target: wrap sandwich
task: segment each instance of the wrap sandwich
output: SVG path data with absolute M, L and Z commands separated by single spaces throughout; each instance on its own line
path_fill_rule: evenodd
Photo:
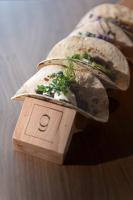
M 83 23 L 79 24 L 76 28 L 70 35 L 80 35 L 83 37 L 92 37 L 104 40 L 113 44 L 118 48 L 119 48 L 129 61 L 133 62 L 132 54 L 133 52 L 133 43 L 126 33 L 118 26 L 110 22 L 103 18 L 102 18 L 98 20 L 84 20 Z
M 100 39 L 91 37 L 73 36 L 69 36 L 61 41 L 55 45 L 48 55 L 47 59 L 68 59 L 72 61 L 76 61 L 75 60 L 79 62 L 81 66 L 87 67 L 89 71 L 99 78 L 106 88 L 114 88 L 122 90 L 126 90 L 127 89 L 129 85 L 130 75 L 129 70 L 128 63 L 125 57 L 115 46 L 110 43 Z M 42 68 L 45 61 L 43 61 L 38 65 L 38 69 Z
M 26 82 L 24 84 L 17 92 L 12 98 L 13 99 L 24 100 L 25 97 L 28 96 L 47 101 L 57 104 L 72 108 L 76 110 L 83 115 L 89 118 L 94 119 L 101 122 L 107 122 L 109 114 L 108 107 L 108 99 L 105 88 L 99 80 L 93 74 L 88 71 L 88 69 L 81 66 L 78 63 L 67 60 L 57 60 L 58 65 L 56 64 L 52 64 L 52 59 L 43 64 L 43 68 L 41 69 L 33 76 Z
M 122 5 L 118 4 L 112 4 L 106 3 L 97 6 L 88 12 L 81 20 L 78 25 L 78 26 L 86 23 L 86 21 L 100 20 L 102 18 L 106 19 L 106 21 L 110 22 L 118 26 L 129 36 L 133 39 L 133 10 L 130 9 Z

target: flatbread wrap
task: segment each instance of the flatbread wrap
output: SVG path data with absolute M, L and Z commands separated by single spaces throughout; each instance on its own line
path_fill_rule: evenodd
M 76 63 L 68 61 L 62 62 L 62 60 L 60 65 L 51 64 L 52 61 L 48 62 L 48 60 L 45 66 L 41 69 L 33 76 L 26 82 L 24 84 L 11 99 L 23 100 L 27 96 L 28 96 L 47 101 L 57 104 L 72 108 L 76 110 L 80 113 L 86 117 L 102 122 L 107 122 L 109 114 L 108 107 L 108 97 L 105 89 L 101 82 L 91 73 L 85 68 L 80 66 Z M 58 62 L 59 64 L 59 59 Z
M 98 20 L 102 18 L 106 19 L 106 21 L 110 22 L 118 26 L 129 36 L 133 39 L 133 10 L 129 9 L 129 8 L 119 4 L 112 4 L 106 3 L 97 6 L 88 12 L 81 20 L 78 25 L 79 26 L 86 23 L 87 20 L 92 21 L 97 19 Z
M 114 88 L 122 90 L 127 90 L 128 86 L 129 86 L 130 76 L 128 63 L 125 57 L 115 46 L 108 42 L 95 38 L 90 37 L 90 38 L 79 36 L 69 36 L 61 41 L 55 45 L 48 55 L 46 59 L 66 59 L 79 61 L 83 66 L 87 67 L 90 72 L 100 79 L 106 88 Z M 38 69 L 42 67 L 43 65 L 43 61 L 38 65 Z
M 110 22 L 103 18 L 99 18 L 101 19 L 90 20 L 86 20 L 82 21 L 85 23 L 82 23 L 75 28 L 75 30 L 69 35 L 80 35 L 83 37 L 92 37 L 107 41 L 113 44 L 118 48 L 119 48 L 129 61 L 133 62 L 132 54 L 133 52 L 133 43 L 132 41 L 124 31 L 118 26 Z

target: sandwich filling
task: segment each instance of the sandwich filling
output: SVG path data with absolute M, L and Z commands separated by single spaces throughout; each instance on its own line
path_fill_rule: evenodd
M 92 37 L 104 40 L 111 43 L 114 43 L 115 37 L 114 39 L 114 34 L 110 31 L 109 30 L 107 34 L 99 34 L 101 33 L 96 34 L 89 32 L 79 32 L 80 37 L 81 36 L 88 37 Z
M 100 71 L 106 75 L 113 81 L 115 81 L 115 75 L 114 71 L 111 67 L 111 66 L 108 65 L 110 64 L 106 62 L 100 58 L 99 57 L 95 57 L 95 58 L 91 56 L 86 52 L 82 54 L 75 54 L 70 57 L 67 58 L 71 61 L 76 60 L 77 60 L 84 64 L 85 64 L 92 68 L 92 69 Z
M 73 104 L 74 105 L 76 105 L 76 99 L 74 94 L 71 90 L 71 87 L 73 83 L 77 83 L 76 82 L 75 74 L 72 62 L 70 62 L 68 67 L 63 71 L 59 71 L 58 73 L 54 73 L 44 78 L 45 81 L 44 84 L 40 85 L 37 85 L 37 86 L 36 90 L 35 90 L 37 94 L 49 96 L 57 100 L 58 100 Z

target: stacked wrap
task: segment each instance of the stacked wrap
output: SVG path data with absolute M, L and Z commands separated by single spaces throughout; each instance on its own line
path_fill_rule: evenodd
M 109 105 L 108 96 L 106 90 L 107 88 L 123 90 L 127 90 L 129 86 L 130 76 L 128 61 L 132 62 L 131 53 L 133 46 L 132 40 L 133 30 L 133 11 L 121 5 L 109 4 L 103 4 L 94 8 L 85 15 L 76 27 L 74 31 L 64 39 L 57 43 L 48 54 L 47 58 L 38 64 L 38 72 L 33 76 L 20 88 L 12 99 L 24 100 L 25 96 L 29 96 L 72 108 L 77 110 L 78 112 L 87 117 L 102 122 L 107 122 L 109 115 Z

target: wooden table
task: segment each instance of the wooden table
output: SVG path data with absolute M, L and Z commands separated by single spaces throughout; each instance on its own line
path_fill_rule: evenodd
M 35 65 L 45 57 L 53 45 L 68 34 L 74 27 L 79 20 L 91 7 L 104 2 L 115 2 L 115 0 L 97 0 L 93 1 L 89 0 L 48 0 L 40 1 L 36 0 L 32 1 L 0 1 L 0 86 L 1 90 L 0 101 L 0 200 L 83 200 L 132 200 L 133 198 L 133 115 L 133 99 L 132 95 L 133 87 L 132 81 L 129 91 L 123 93 L 119 92 L 115 94 L 116 98 L 120 99 L 120 104 L 117 112 L 111 114 L 109 123 L 105 125 L 98 123 L 90 123 L 85 131 L 74 135 L 65 161 L 66 165 L 60 166 L 26 155 L 22 153 L 17 153 L 13 151 L 12 142 L 12 134 L 20 111 L 21 105 L 16 102 L 11 102 L 10 98 L 21 85 L 27 79 L 36 72 Z

